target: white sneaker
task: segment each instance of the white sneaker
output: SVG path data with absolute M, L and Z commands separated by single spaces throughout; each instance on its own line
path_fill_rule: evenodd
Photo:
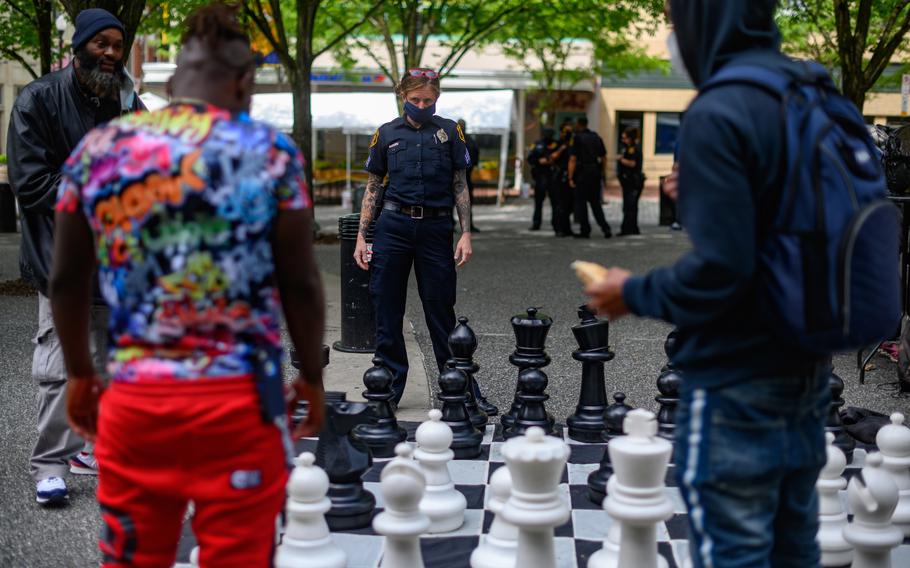
M 41 505 L 49 504 L 53 505 L 62 503 L 68 500 L 68 493 L 66 485 L 63 479 L 58 477 L 49 477 L 38 481 L 36 488 L 36 501 Z
M 69 460 L 70 472 L 79 475 L 97 475 L 98 471 L 97 460 L 93 454 L 82 451 Z

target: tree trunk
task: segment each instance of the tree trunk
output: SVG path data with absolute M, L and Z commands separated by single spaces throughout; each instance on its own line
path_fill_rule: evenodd
M 862 69 L 859 73 L 848 73 L 844 72 L 842 78 L 842 92 L 848 99 L 852 101 L 862 115 L 866 96 L 867 89 L 862 76 Z
M 39 48 L 40 75 L 45 75 L 51 71 L 53 60 L 53 53 L 52 49 L 54 38 L 52 16 L 52 2 L 49 0 L 37 0 L 34 2 Z
M 296 58 L 295 56 L 296 69 L 291 78 L 293 91 L 294 123 L 292 134 L 295 142 L 305 158 L 305 176 L 311 199 L 315 209 L 315 192 L 313 174 L 313 163 L 315 159 L 311 142 L 312 128 L 311 97 L 311 73 L 314 56 L 312 42 L 319 2 L 311 0 L 298 0 Z

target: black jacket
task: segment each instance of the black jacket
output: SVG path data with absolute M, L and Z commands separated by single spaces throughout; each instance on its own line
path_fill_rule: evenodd
M 53 248 L 54 212 L 61 167 L 85 134 L 97 125 L 123 113 L 145 109 L 133 90 L 131 80 L 121 96 L 120 109 L 108 110 L 94 98 L 87 96 L 77 83 L 74 67 L 71 63 L 66 68 L 46 75 L 27 85 L 18 96 L 11 112 L 7 143 L 9 180 L 19 205 L 22 233 L 20 253 L 20 270 L 22 278 L 46 296 Z

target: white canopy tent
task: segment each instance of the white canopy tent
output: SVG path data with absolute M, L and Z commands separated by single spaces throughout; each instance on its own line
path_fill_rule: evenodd
M 352 135 L 370 135 L 381 125 L 399 115 L 394 93 L 386 92 L 332 92 L 328 93 L 313 93 L 311 97 L 311 108 L 313 120 L 313 136 L 311 145 L 315 153 L 317 130 L 339 130 L 346 136 L 346 169 L 348 190 L 351 184 Z M 470 133 L 499 135 L 501 139 L 498 188 L 500 200 L 504 186 L 509 135 L 513 117 L 513 92 L 509 90 L 486 90 L 482 91 L 445 91 L 437 104 L 437 115 L 455 120 L 464 119 Z M 278 93 L 263 93 L 253 95 L 251 114 L 253 118 L 264 121 L 283 131 L 290 132 L 293 126 L 293 102 L 291 92 Z M 166 106 L 167 100 L 150 92 L 139 96 L 151 111 Z

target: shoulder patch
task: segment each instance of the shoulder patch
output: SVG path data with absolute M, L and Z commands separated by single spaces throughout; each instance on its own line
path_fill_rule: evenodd
M 375 146 L 378 142 L 379 136 L 379 129 L 377 129 L 372 137 L 369 147 L 371 148 Z
M 458 137 L 463 143 L 466 142 L 465 136 L 462 129 L 460 125 L 456 123 L 456 130 Z

